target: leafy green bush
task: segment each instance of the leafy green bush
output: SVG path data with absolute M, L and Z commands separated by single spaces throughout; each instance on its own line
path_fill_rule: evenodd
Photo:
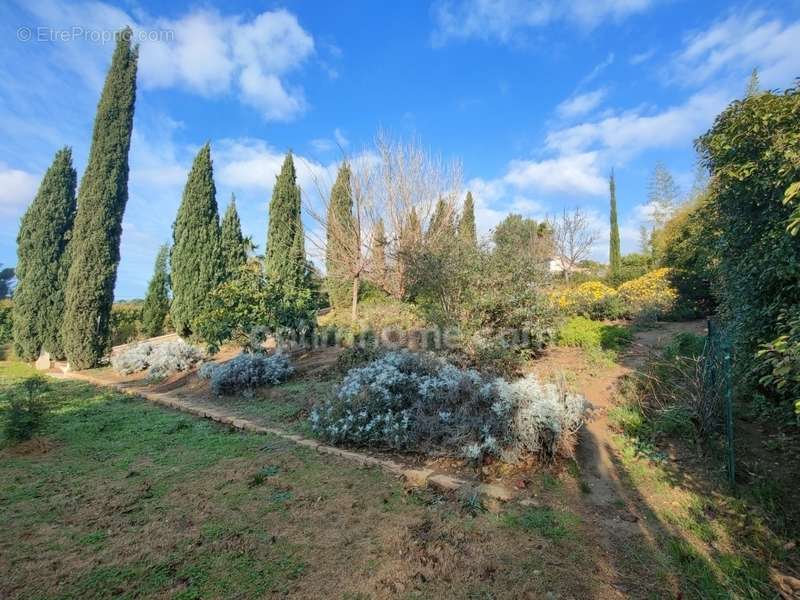
M 10 343 L 12 339 L 12 305 L 11 301 L 5 300 L 0 300 L 0 347 Z
M 757 361 L 755 367 L 760 385 L 775 391 L 782 398 L 796 402 L 795 406 L 800 408 L 797 400 L 800 396 L 800 317 L 795 309 L 791 318 L 781 317 L 781 335 L 768 343 L 762 345 L 756 355 Z
M 790 356 L 781 349 L 761 347 L 779 340 L 787 331 L 781 316 L 797 312 L 800 292 L 800 236 L 791 227 L 793 213 L 800 198 L 798 158 L 800 154 L 800 86 L 795 85 L 782 93 L 764 92 L 735 101 L 717 118 L 712 128 L 698 140 L 697 145 L 705 164 L 713 174 L 709 216 L 711 228 L 719 233 L 712 253 L 717 262 L 715 292 L 719 299 L 719 314 L 729 329 L 735 357 L 734 367 L 740 395 L 749 398 L 760 384 L 768 395 L 784 397 L 777 387 L 783 380 L 782 372 L 771 374 L 755 367 L 758 360 L 776 360 L 773 365 L 778 367 L 782 357 Z M 760 348 L 766 351 L 756 358 Z
M 115 346 L 129 343 L 142 337 L 142 312 L 143 304 L 140 302 L 121 302 L 113 304 L 111 314 L 111 345 Z
M 337 358 L 335 366 L 337 371 L 343 374 L 353 368 L 361 366 L 378 358 L 385 352 L 374 344 L 355 344 L 344 349 Z
M 211 293 L 202 311 L 193 320 L 191 326 L 193 332 L 208 344 L 209 351 L 216 352 L 223 343 L 232 342 L 247 350 L 257 350 L 268 335 L 304 338 L 315 329 L 316 314 L 311 291 L 307 289 L 293 290 L 279 285 L 265 274 L 260 264 L 249 264 L 240 269 L 236 277 L 222 284 Z
M 556 339 L 559 345 L 570 347 L 579 347 L 585 350 L 608 350 L 619 351 L 631 343 L 633 337 L 629 328 L 622 325 L 609 325 L 580 316 L 569 318 L 558 331 Z
M 38 432 L 43 424 L 48 411 L 46 399 L 48 388 L 46 380 L 40 376 L 35 376 L 26 379 L 7 390 L 9 401 L 5 422 L 5 437 L 11 441 L 17 442 L 30 439 Z

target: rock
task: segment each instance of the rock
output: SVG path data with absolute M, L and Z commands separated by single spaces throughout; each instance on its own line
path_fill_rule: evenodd
M 405 469 L 402 473 L 407 487 L 423 487 L 427 485 L 427 480 L 433 473 L 433 471 L 429 469 Z
M 630 513 L 624 513 L 620 515 L 620 519 L 627 522 L 634 523 L 638 522 L 639 518 L 637 516 Z
M 513 495 L 510 489 L 503 485 L 497 484 L 481 484 L 478 489 L 479 493 L 488 497 L 503 501 L 507 501 L 511 499 Z
M 51 367 L 51 358 L 48 352 L 42 351 L 35 363 L 35 368 L 40 371 L 48 371 Z
M 519 501 L 520 506 L 533 507 L 537 507 L 541 505 L 538 501 L 531 498 L 527 498 Z

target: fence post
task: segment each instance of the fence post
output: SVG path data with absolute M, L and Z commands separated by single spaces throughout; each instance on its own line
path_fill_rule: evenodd
M 727 468 L 729 483 L 732 488 L 735 487 L 735 460 L 734 437 L 732 386 L 731 357 L 730 348 L 725 348 L 723 357 L 724 385 L 725 425 L 726 434 Z

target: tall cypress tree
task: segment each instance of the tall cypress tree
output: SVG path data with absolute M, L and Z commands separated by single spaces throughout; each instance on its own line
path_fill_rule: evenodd
M 614 173 L 612 171 L 609 182 L 610 196 L 610 235 L 609 258 L 610 274 L 612 279 L 616 279 L 619 276 L 621 268 L 621 258 L 620 239 L 617 210 L 616 189 Z
M 161 246 L 156 258 L 153 275 L 149 283 L 142 311 L 142 325 L 143 333 L 148 337 L 153 337 L 163 334 L 165 320 L 170 308 L 168 262 L 169 248 L 166 244 Z
M 373 238 L 373 242 L 371 250 L 372 278 L 384 290 L 387 286 L 386 275 L 387 277 L 387 267 L 385 253 L 386 244 L 387 244 L 383 219 L 379 219 L 375 227 Z
M 231 199 L 223 218 L 221 228 L 221 250 L 224 264 L 225 278 L 228 279 L 234 276 L 240 267 L 247 263 L 247 257 L 244 240 L 242 235 L 240 219 L 235 204 L 235 197 L 232 193 Z
M 69 252 L 68 243 L 74 221 L 76 205 L 75 195 L 77 176 L 72 164 L 71 148 L 65 147 L 57 152 L 51 165 L 45 174 L 35 198 L 23 217 L 17 239 L 18 249 L 18 258 L 16 270 L 17 284 L 14 296 L 13 315 L 13 334 L 15 350 L 18 356 L 27 360 L 35 359 L 43 349 L 58 359 L 63 357 L 61 327 L 64 315 L 64 289 L 69 268 Z
M 300 210 L 301 206 L 301 193 L 296 181 L 296 173 L 291 150 L 287 155 L 275 184 L 269 208 L 269 221 L 266 248 L 265 265 L 267 274 L 287 290 L 298 290 L 304 286 L 306 270 L 304 239 Z
M 470 191 L 468 191 L 466 197 L 463 210 L 459 224 L 459 233 L 462 240 L 467 243 L 473 246 L 477 244 L 477 239 L 473 197 Z
M 352 270 L 350 266 L 355 263 L 359 249 L 358 233 L 355 226 L 351 186 L 351 169 L 345 162 L 339 169 L 336 181 L 333 185 L 327 211 L 326 228 L 326 282 L 332 307 L 339 308 L 350 306 L 352 302 Z
M 67 280 L 62 334 L 65 355 L 74 368 L 82 369 L 97 365 L 109 347 L 110 317 L 117 272 L 123 215 L 128 199 L 128 159 L 135 103 L 138 49 L 130 46 L 131 30 L 127 28 L 117 34 L 116 47 L 98 106 L 87 167 L 80 184 L 77 201 L 77 210 L 70 249 L 71 263 Z
M 171 277 L 173 296 L 171 311 L 172 320 L 178 335 L 185 336 L 191 334 L 191 322 L 202 309 L 208 296 L 224 278 L 224 265 L 221 251 L 219 218 L 209 143 L 198 152 L 188 177 L 183 196 L 173 227 L 173 244 L 171 254 Z
M 437 202 L 428 228 L 427 235 L 429 239 L 435 239 L 439 236 L 448 236 L 452 233 L 453 223 L 450 209 L 441 197 Z

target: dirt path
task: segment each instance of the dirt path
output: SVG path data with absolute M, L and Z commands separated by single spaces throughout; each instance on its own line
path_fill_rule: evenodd
M 609 570 L 613 573 L 614 587 L 622 594 L 627 595 L 633 589 L 642 585 L 641 575 L 631 562 L 630 552 L 635 549 L 654 545 L 654 528 L 645 524 L 648 518 L 647 499 L 641 498 L 638 491 L 627 481 L 612 440 L 613 432 L 609 423 L 608 412 L 612 405 L 618 384 L 622 378 L 642 367 L 649 356 L 665 347 L 676 333 L 683 332 L 704 333 L 705 321 L 695 321 L 684 323 L 664 323 L 652 329 L 636 332 L 632 344 L 620 358 L 619 363 L 591 374 L 579 382 L 578 389 L 590 403 L 590 415 L 581 435 L 576 457 L 582 477 L 590 492 L 584 495 L 583 509 L 584 519 L 593 524 L 599 545 L 603 550 Z

